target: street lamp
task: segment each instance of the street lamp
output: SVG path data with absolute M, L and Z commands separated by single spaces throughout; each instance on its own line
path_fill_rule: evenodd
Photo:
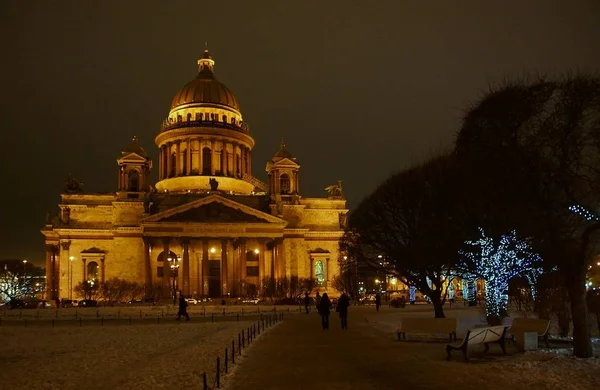
M 180 265 L 177 263 L 181 261 L 181 257 L 177 256 L 175 257 L 168 257 L 168 259 L 166 259 L 170 262 L 170 266 L 172 277 L 172 286 L 173 300 L 173 304 L 176 305 L 176 292 L 177 290 L 176 283 L 178 272 Z
M 73 300 L 72 299 L 73 286 L 72 275 L 72 263 L 75 259 L 75 257 L 74 256 L 70 256 L 69 259 L 69 293 L 70 291 L 69 299 Z
M 27 259 L 23 260 L 24 277 L 23 278 L 23 287 L 25 288 L 26 294 L 27 292 L 27 280 L 26 269 Z

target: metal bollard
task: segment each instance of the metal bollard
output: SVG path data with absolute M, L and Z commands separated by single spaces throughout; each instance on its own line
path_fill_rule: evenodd
M 206 372 L 203 372 L 203 390 L 208 390 L 207 379 L 207 377 Z
M 258 323 L 258 335 L 260 335 L 260 320 Z M 256 325 L 255 326 L 256 328 Z
M 238 353 L 241 355 L 242 348 L 241 337 L 240 333 L 238 333 Z
M 216 379 L 216 387 L 219 388 L 220 388 L 220 359 L 221 358 L 217 357 L 217 362 Z
M 245 348 L 245 339 L 244 332 L 243 329 L 241 333 L 242 335 L 242 348 Z
M 235 364 L 235 340 L 232 340 L 232 345 L 231 349 L 232 353 L 231 354 L 231 358 L 232 364 Z

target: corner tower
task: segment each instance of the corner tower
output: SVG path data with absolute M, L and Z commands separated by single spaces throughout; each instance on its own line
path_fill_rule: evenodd
M 267 162 L 266 168 L 269 178 L 269 193 L 272 200 L 279 201 L 299 196 L 299 171 L 300 165 L 292 155 L 287 151 L 285 142 L 281 140 L 280 149 L 275 154 L 271 161 Z
M 184 86 L 173 98 L 169 115 L 164 121 L 155 142 L 159 149 L 159 180 L 156 186 L 157 190 L 168 192 L 191 192 L 211 190 L 211 178 L 218 182 L 217 190 L 237 194 L 251 194 L 255 187 L 251 172 L 251 151 L 255 144 L 248 126 L 243 120 L 237 100 L 231 91 L 214 77 L 214 68 L 215 62 L 206 48 L 198 62 L 198 74 L 196 78 Z
M 146 192 L 150 190 L 149 172 L 152 167 L 152 161 L 147 155 L 145 151 L 138 143 L 138 138 L 134 136 L 130 145 L 122 150 L 121 156 L 117 161 L 119 167 L 118 182 L 118 192 Z

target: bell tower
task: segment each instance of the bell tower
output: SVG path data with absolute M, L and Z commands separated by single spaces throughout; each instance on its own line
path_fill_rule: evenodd
M 272 160 L 268 162 L 266 168 L 269 178 L 269 193 L 272 200 L 286 200 L 286 198 L 297 197 L 299 194 L 299 170 L 300 166 L 294 157 L 287 151 L 285 142 L 282 139 L 279 151 L 275 154 Z
M 130 145 L 121 152 L 121 157 L 117 160 L 118 166 L 118 192 L 148 192 L 150 188 L 149 174 L 152 167 L 152 162 L 143 148 L 139 145 L 137 136 L 134 136 Z

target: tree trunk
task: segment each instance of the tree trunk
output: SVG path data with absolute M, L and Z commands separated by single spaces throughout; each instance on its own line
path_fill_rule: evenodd
M 571 313 L 573 321 L 573 336 L 574 356 L 581 358 L 588 358 L 593 356 L 590 330 L 589 328 L 588 315 L 585 286 L 585 273 L 581 274 L 573 273 L 572 277 L 567 281 L 567 285 L 571 303 Z
M 432 293 L 430 297 L 431 298 L 434 309 L 435 318 L 445 318 L 442 300 L 440 296 L 442 291 L 438 290 L 432 290 Z

